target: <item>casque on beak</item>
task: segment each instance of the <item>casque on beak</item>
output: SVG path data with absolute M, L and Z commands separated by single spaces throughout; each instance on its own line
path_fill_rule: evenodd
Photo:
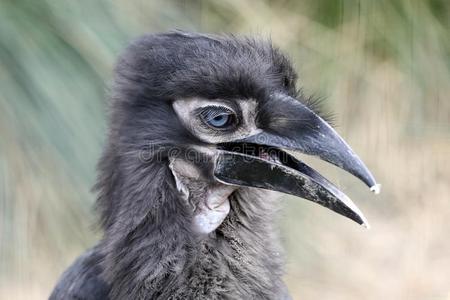
M 214 176 L 221 182 L 234 185 L 261 188 L 293 195 L 315 202 L 351 219 L 360 224 L 369 227 L 368 223 L 362 213 L 348 197 L 329 181 L 313 169 L 280 149 L 299 151 L 305 154 L 316 156 L 345 170 L 362 180 L 375 193 L 379 192 L 380 187 L 366 166 L 331 126 L 320 117 L 300 102 L 293 98 L 282 94 L 277 94 L 272 97 L 275 115 L 278 110 L 283 112 L 282 122 L 277 122 L 277 126 L 266 128 L 259 133 L 244 139 L 221 145 L 217 153 L 214 170 Z

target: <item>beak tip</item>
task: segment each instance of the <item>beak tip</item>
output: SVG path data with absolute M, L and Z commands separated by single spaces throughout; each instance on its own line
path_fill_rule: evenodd
M 351 218 L 366 229 L 369 230 L 371 227 L 368 221 L 365 217 L 361 211 L 357 210 L 355 211 L 357 214 L 357 218 Z
M 381 190 L 381 184 L 377 183 L 375 184 L 374 185 L 370 187 L 370 191 L 374 193 L 376 195 L 380 194 Z
M 361 224 L 365 229 L 370 230 L 371 228 L 371 227 L 367 220 L 364 220 L 362 224 Z

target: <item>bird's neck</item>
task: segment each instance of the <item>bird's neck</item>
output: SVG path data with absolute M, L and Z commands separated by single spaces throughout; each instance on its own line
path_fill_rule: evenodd
M 113 298 L 135 298 L 190 299 L 234 298 L 239 299 L 259 298 L 270 299 L 275 298 L 282 286 L 282 260 L 276 234 L 273 226 L 275 206 L 276 201 L 259 190 L 246 188 L 237 190 L 229 196 L 230 212 L 221 225 L 213 232 L 207 235 L 200 235 L 192 230 L 192 211 L 181 197 L 175 186 L 169 170 L 164 166 L 157 166 L 149 173 L 144 175 L 150 182 L 138 192 L 131 195 L 122 195 L 127 200 L 121 202 L 123 210 L 118 212 L 115 221 L 106 231 L 101 247 L 104 257 L 103 266 L 105 279 L 111 286 L 111 294 Z

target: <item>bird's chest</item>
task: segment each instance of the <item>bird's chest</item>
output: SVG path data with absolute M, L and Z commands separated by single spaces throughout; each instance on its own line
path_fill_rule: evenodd
M 265 297 L 261 287 L 268 286 L 273 282 L 259 269 L 258 264 L 257 257 L 250 258 L 242 251 L 236 251 L 231 244 L 226 244 L 218 247 L 216 244 L 214 249 L 204 246 L 201 252 L 197 254 L 195 258 L 183 272 L 186 276 L 177 277 L 176 283 L 171 284 L 174 288 L 167 291 L 168 299 L 271 299 L 271 297 Z M 233 246 L 239 246 L 237 243 Z

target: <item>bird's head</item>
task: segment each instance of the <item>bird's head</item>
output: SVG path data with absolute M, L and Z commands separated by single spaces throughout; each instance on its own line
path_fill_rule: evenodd
M 334 185 L 313 169 L 286 152 L 288 150 L 316 156 L 347 171 L 360 179 L 372 189 L 377 189 L 376 181 L 365 165 L 331 126 L 310 107 L 295 86 L 296 74 L 287 58 L 269 43 L 241 38 L 173 32 L 168 34 L 152 35 L 141 38 L 131 45 L 121 58 L 116 69 L 112 126 L 112 133 L 118 141 L 116 146 L 123 154 L 140 153 L 140 167 L 156 160 L 169 166 L 181 191 L 188 195 L 192 182 L 203 182 L 211 186 L 221 186 L 222 195 L 226 196 L 237 188 L 250 187 L 276 191 L 297 196 L 320 204 L 363 225 L 367 225 L 365 218 L 349 198 Z M 193 180 L 182 180 L 187 177 Z

